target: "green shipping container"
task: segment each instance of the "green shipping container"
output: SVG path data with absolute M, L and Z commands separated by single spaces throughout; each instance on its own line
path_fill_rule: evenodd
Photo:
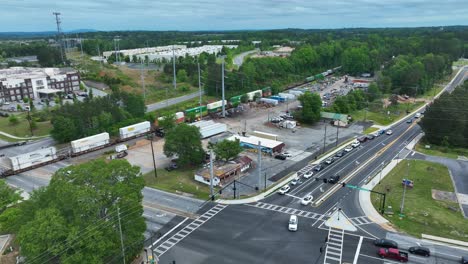
M 188 115 L 194 113 L 196 118 L 200 116 L 200 114 L 207 115 L 207 107 L 205 106 L 201 106 L 197 107 L 185 110 L 185 114 Z
M 311 82 L 315 80 L 315 77 L 313 76 L 309 76 L 311 77 L 307 77 L 306 80 L 305 78 L 306 82 Z
M 324 79 L 324 76 L 322 74 L 318 74 L 314 76 L 316 80 L 323 79 Z

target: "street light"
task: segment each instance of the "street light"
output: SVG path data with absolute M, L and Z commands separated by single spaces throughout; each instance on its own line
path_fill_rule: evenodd
M 404 186 L 403 194 L 400 210 L 400 214 L 403 215 L 404 206 L 405 200 L 406 190 L 407 186 L 406 181 L 403 182 Z M 408 160 L 407 163 L 407 167 L 406 180 L 408 179 L 409 173 L 410 164 Z
M 152 157 L 154 170 L 155 178 L 157 178 L 157 170 L 155 158 L 154 154 L 153 141 L 154 135 L 153 133 L 149 133 L 147 137 L 150 141 L 151 149 L 152 153 Z

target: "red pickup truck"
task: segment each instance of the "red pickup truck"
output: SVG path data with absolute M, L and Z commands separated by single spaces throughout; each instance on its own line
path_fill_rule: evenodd
M 384 258 L 396 260 L 402 262 L 408 262 L 408 253 L 399 251 L 398 249 L 390 248 L 380 248 L 378 254 L 381 258 Z

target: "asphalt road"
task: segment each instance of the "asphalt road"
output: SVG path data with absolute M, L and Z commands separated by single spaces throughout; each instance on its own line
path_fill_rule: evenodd
M 256 53 L 260 50 L 256 49 L 254 50 L 248 51 L 240 54 L 234 57 L 233 62 L 233 63 L 239 67 L 242 65 L 245 57 L 250 54 Z

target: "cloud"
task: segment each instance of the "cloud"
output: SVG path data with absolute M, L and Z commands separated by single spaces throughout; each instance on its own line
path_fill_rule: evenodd
M 235 0 L 228 1 L 218 0 L 161 0 L 157 1 L 141 0 L 60 0 L 2 0 L 0 14 L 0 31 L 39 31 L 54 30 L 55 26 L 52 11 L 62 12 L 63 29 L 68 30 L 83 28 L 92 28 L 104 30 L 198 30 L 227 29 L 304 28 L 380 27 L 393 27 L 467 24 L 468 7 L 465 0 L 447 0 L 443 2 L 431 0 L 330 0 L 326 1 L 308 0 Z

